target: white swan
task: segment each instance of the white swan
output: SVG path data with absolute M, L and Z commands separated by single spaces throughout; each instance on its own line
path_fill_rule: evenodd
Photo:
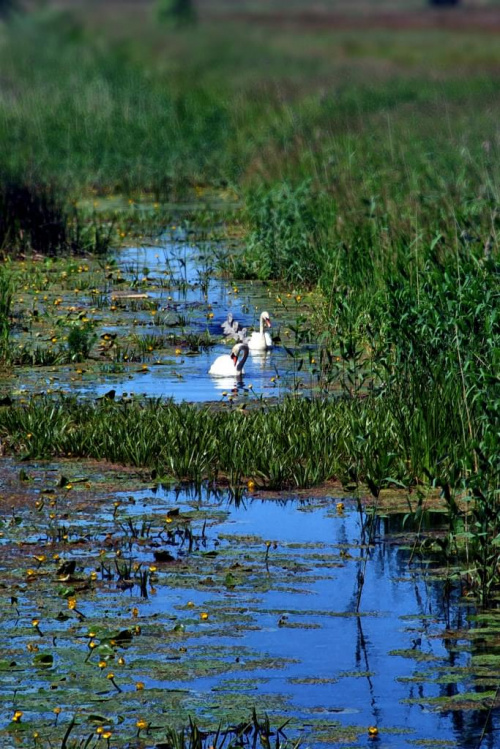
M 263 311 L 260 317 L 260 332 L 254 331 L 248 340 L 248 346 L 250 350 L 259 350 L 263 351 L 273 347 L 273 343 L 270 333 L 264 331 L 264 325 L 267 327 L 271 327 L 271 322 L 269 314 L 267 311 Z
M 241 377 L 244 372 L 243 368 L 249 353 L 248 344 L 239 342 L 233 347 L 230 354 L 221 355 L 213 362 L 209 370 L 210 375 L 225 377 Z M 239 357 L 241 352 L 244 352 L 240 360 Z

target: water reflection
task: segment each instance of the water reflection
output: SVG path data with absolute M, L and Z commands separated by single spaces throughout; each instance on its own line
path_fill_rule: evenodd
M 371 515 L 351 508 L 336 513 L 334 498 L 264 500 L 247 495 L 241 503 L 232 501 L 229 493 L 209 486 L 182 488 L 159 487 L 136 498 L 138 509 L 149 512 L 151 495 L 156 506 L 175 508 L 181 515 L 196 508 L 199 515 L 191 528 L 194 537 L 203 539 L 189 551 L 180 536 L 178 553 L 186 560 L 203 552 L 202 578 L 214 581 L 207 590 L 170 586 L 145 604 L 150 614 L 159 617 L 175 603 L 182 608 L 189 599 L 208 610 L 244 611 L 248 626 L 228 627 L 215 638 L 197 636 L 186 644 L 193 657 L 205 647 L 245 649 L 246 654 L 266 654 L 273 659 L 285 659 L 281 670 L 270 673 L 265 664 L 253 670 L 255 700 L 268 693 L 288 695 L 289 713 L 303 723 L 312 723 L 317 715 L 332 716 L 343 726 L 359 726 L 360 736 L 367 736 L 367 725 L 378 725 L 381 746 L 403 748 L 443 739 L 462 749 L 475 748 L 484 729 L 486 735 L 481 746 L 498 747 L 499 716 L 496 709 L 489 714 L 466 703 L 468 694 L 482 694 L 486 688 L 474 672 L 471 659 L 477 647 L 467 634 L 471 608 L 463 605 L 456 587 L 447 589 L 432 560 L 422 560 L 394 543 L 388 529 L 400 529 L 401 517 L 373 521 Z M 221 675 L 195 678 L 190 687 L 203 695 L 221 689 Z M 218 573 L 236 575 L 239 564 L 248 570 L 238 583 L 228 588 L 216 584 Z M 248 677 L 247 669 L 230 673 L 235 685 Z M 314 730 L 307 740 L 307 746 L 325 745 L 314 739 Z M 172 683 L 170 688 L 185 686 L 184 682 Z

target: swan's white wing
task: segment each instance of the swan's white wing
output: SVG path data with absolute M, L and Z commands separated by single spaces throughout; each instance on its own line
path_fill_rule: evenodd
M 216 358 L 212 364 L 209 370 L 209 374 L 219 376 L 226 376 L 232 372 L 228 368 L 228 364 L 234 372 L 234 365 L 229 355 L 225 354 L 227 355 L 222 355 Z
M 212 364 L 208 372 L 211 376 L 226 377 L 237 377 L 241 376 L 242 372 L 238 372 L 233 360 L 229 354 L 225 354 L 218 357 Z

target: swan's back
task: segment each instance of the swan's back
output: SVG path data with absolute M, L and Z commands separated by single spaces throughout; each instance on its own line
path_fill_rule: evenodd
M 217 376 L 228 376 L 236 374 L 236 369 L 230 355 L 226 354 L 220 356 L 215 359 L 211 366 L 209 370 L 209 374 Z
M 264 350 L 269 349 L 273 347 L 273 342 L 269 332 L 261 333 L 255 330 L 252 334 L 248 340 L 248 345 L 251 350 Z
M 244 373 L 243 366 L 249 354 L 249 349 L 246 343 L 241 342 L 232 347 L 231 355 L 221 355 L 214 361 L 209 370 L 209 374 L 217 376 L 234 376 L 239 377 Z M 241 359 L 239 354 L 242 354 Z

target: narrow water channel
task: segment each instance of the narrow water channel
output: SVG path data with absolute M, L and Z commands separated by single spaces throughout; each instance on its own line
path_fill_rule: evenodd
M 500 748 L 500 721 L 496 705 L 500 671 L 500 614 L 477 611 L 444 584 L 445 571 L 413 554 L 406 537 L 392 535 L 394 519 L 376 519 L 372 539 L 367 531 L 368 516 L 351 500 L 327 497 L 264 499 L 250 495 L 236 504 L 226 492 L 157 486 L 145 489 L 107 489 L 94 497 L 92 467 L 70 495 L 61 477 L 68 468 L 22 465 L 13 498 L 26 491 L 30 500 L 5 513 L 0 532 L 0 569 L 6 584 L 0 585 L 1 621 L 7 635 L 0 664 L 0 698 L 4 707 L 0 747 L 33 746 L 25 733 L 7 733 L 13 711 L 21 711 L 27 723 L 57 732 L 52 713 L 78 716 L 82 726 L 96 719 L 119 735 L 116 746 L 133 746 L 138 716 L 146 716 L 151 732 L 143 746 L 155 746 L 164 725 L 184 726 L 190 715 L 208 726 L 246 720 L 254 707 L 276 726 L 290 718 L 289 733 L 309 747 L 336 746 Z M 279 396 L 293 389 L 314 387 L 313 375 L 305 367 L 297 372 L 278 335 L 294 321 L 260 283 L 235 284 L 219 279 L 196 247 L 167 238 L 162 246 L 121 249 L 115 260 L 129 290 L 138 278 L 149 278 L 147 296 L 164 321 L 159 326 L 149 308 L 124 301 L 115 323 L 109 300 L 98 311 L 100 334 L 134 337 L 176 334 L 221 337 L 216 346 L 180 346 L 174 355 L 161 350 L 146 354 L 144 362 L 56 367 L 18 370 L 19 393 L 70 391 L 84 397 L 100 397 L 112 388 L 118 397 L 126 394 L 201 402 L 227 399 L 235 388 L 238 399 Z M 255 325 L 263 308 L 269 311 L 279 338 L 270 353 L 250 356 L 242 383 L 208 376 L 212 359 L 230 349 L 219 334 L 228 311 L 247 325 Z M 75 564 L 69 577 L 60 573 L 60 562 Z M 87 643 L 95 643 L 96 658 Z
M 112 389 L 117 397 L 125 396 L 172 399 L 177 402 L 186 401 L 195 402 L 220 401 L 230 397 L 240 399 L 275 398 L 292 391 L 308 391 L 317 383 L 306 355 L 300 368 L 281 343 L 284 332 L 294 321 L 293 299 L 288 313 L 269 289 L 259 282 L 234 283 L 218 276 L 214 265 L 198 246 L 166 237 L 154 246 L 125 247 L 116 251 L 110 273 L 119 274 L 121 283 L 118 289 L 99 291 L 100 301 L 96 310 L 96 295 L 81 293 L 77 300 L 66 298 L 70 306 L 76 302 L 83 309 L 94 309 L 93 317 L 100 337 L 107 335 L 116 338 L 115 352 L 120 345 L 124 353 L 118 360 L 87 361 L 83 367 L 65 366 L 18 368 L 14 393 L 21 396 L 40 392 L 74 394 L 87 397 L 101 397 Z M 276 344 L 269 352 L 250 352 L 242 379 L 214 377 L 208 374 L 211 364 L 218 356 L 229 353 L 233 344 L 224 340 L 221 326 L 229 314 L 248 328 L 258 328 L 260 313 L 269 310 Z M 126 355 L 142 350 L 141 360 Z M 168 343 L 172 335 L 181 342 L 174 345 Z M 202 344 L 208 335 L 209 345 Z

